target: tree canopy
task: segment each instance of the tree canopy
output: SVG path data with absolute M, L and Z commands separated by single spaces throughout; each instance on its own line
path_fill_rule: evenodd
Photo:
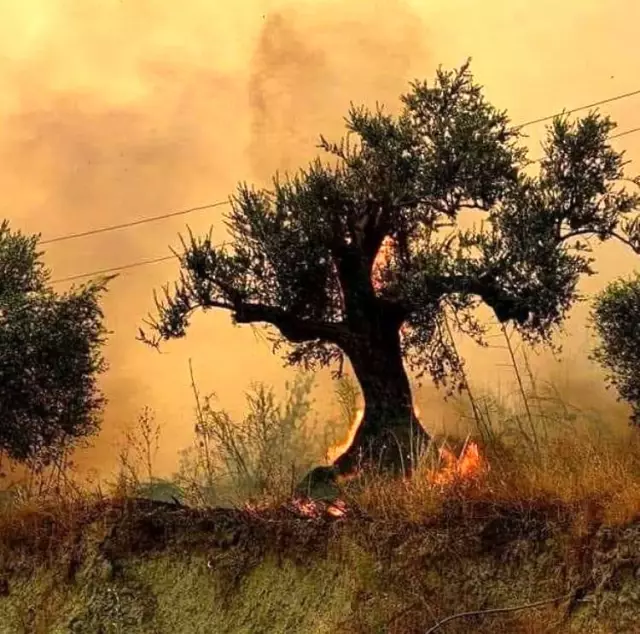
M 398 318 L 412 326 L 404 345 L 409 359 L 438 373 L 445 362 L 452 363 L 445 343 L 435 351 L 431 345 L 443 338 L 438 326 L 445 305 L 461 318 L 455 324 L 474 333 L 483 329 L 469 312 L 481 299 L 494 309 L 500 321 L 513 320 L 527 335 L 545 337 L 560 321 L 576 296 L 575 284 L 580 274 L 592 272 L 588 245 L 579 237 L 593 235 L 606 240 L 639 200 L 617 184 L 623 176 L 622 154 L 610 147 L 607 137 L 616 124 L 594 113 L 572 124 L 564 116 L 556 119 L 548 133 L 538 176 L 526 175 L 526 151 L 515 143 L 520 134 L 504 114 L 487 104 L 466 65 L 456 73 L 439 71 L 434 86 L 414 82 L 412 92 L 402 97 L 405 108 L 399 117 L 352 107 L 347 118 L 347 131 L 359 137 L 359 143 L 332 144 L 322 137 L 321 148 L 339 159 L 333 166 L 317 161 L 291 178 L 276 178 L 271 192 L 240 184 L 228 222 L 234 239 L 232 249 L 214 246 L 211 236 L 191 238 L 182 255 L 183 275 L 160 309 L 155 331 L 165 338 L 183 336 L 193 309 L 227 308 L 237 323 L 265 322 L 277 326 L 286 342 L 294 345 L 287 358 L 293 363 L 330 362 L 342 353 L 335 346 L 347 333 L 346 324 L 360 317 L 349 313 L 344 287 L 362 292 L 368 287 L 373 263 L 386 236 L 395 244 L 394 255 L 386 262 L 385 283 L 376 291 L 378 302 L 397 306 Z M 455 221 L 463 209 L 483 210 L 485 222 L 469 231 L 456 228 Z M 365 276 L 350 285 L 351 268 Z M 350 258 L 360 257 L 363 267 L 349 266 Z
M 40 466 L 48 464 L 64 449 L 97 431 L 104 400 L 97 383 L 99 375 L 107 368 L 100 352 L 106 336 L 99 300 L 107 281 L 94 282 L 58 295 L 50 286 L 50 275 L 37 250 L 38 238 L 11 231 L 6 220 L 0 226 L 0 451 L 13 460 Z

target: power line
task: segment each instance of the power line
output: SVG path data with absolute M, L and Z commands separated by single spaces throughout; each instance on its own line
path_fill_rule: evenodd
M 625 93 L 609 98 L 571 109 L 571 110 L 561 112 L 551 115 L 528 121 L 520 125 L 515 129 L 518 129 L 539 123 L 554 119 L 556 117 L 573 113 L 608 103 L 610 103 L 640 94 L 640 89 L 639 89 Z
M 631 134 L 640 131 L 640 127 L 635 127 L 637 128 L 630 129 L 620 133 L 613 135 L 612 135 L 608 138 L 612 139 L 617 138 Z
M 41 245 L 50 244 L 127 228 L 183 215 L 186 215 L 194 212 L 229 204 L 229 200 L 225 200 L 160 215 L 147 217 L 133 221 L 81 232 L 63 235 L 53 238 L 40 241 Z M 617 101 L 640 94 L 640 88 L 633 91 L 617 95 L 609 98 L 571 109 L 562 113 L 558 113 L 529 121 L 519 125 L 515 129 L 520 129 L 538 123 L 550 120 L 560 115 L 573 113 L 600 105 Z M 629 134 L 638 130 L 636 129 L 617 134 L 608 138 L 615 138 Z
M 613 139 L 623 137 L 640 131 L 640 126 L 612 135 L 609 136 L 608 139 Z M 532 163 L 538 163 L 542 161 L 544 159 L 540 158 L 539 158 L 534 160 L 533 159 Z
M 176 258 L 176 256 L 172 255 L 148 260 L 138 261 L 126 265 L 99 270 L 87 273 L 79 274 L 63 278 L 56 279 L 51 282 L 53 284 L 62 283 L 99 275 L 103 275 L 112 273 L 116 273 L 120 271 L 161 262 L 168 261 Z M 640 126 L 622 132 L 609 137 L 610 139 L 623 137 L 640 131 Z M 540 158 L 533 162 L 540 162 Z M 189 211 L 186 210 L 180 213 L 186 213 Z M 139 225 L 143 221 L 137 221 Z M 217 206 L 222 203 L 216 203 Z M 155 218 L 159 219 L 161 217 L 155 217 Z M 213 245 L 214 247 L 220 245 Z
M 213 203 L 199 206 L 154 216 L 144 218 L 129 222 L 104 227 L 77 233 L 62 235 L 55 238 L 40 241 L 39 244 L 43 245 L 55 243 L 87 236 L 99 234 L 135 226 L 188 214 L 198 211 L 209 209 L 224 205 L 229 203 L 229 201 L 220 201 Z
M 176 256 L 171 255 L 148 260 L 144 260 L 135 262 L 120 266 L 103 269 L 52 280 L 51 284 L 55 284 L 77 280 L 79 279 L 101 275 L 105 275 L 129 269 L 176 259 Z

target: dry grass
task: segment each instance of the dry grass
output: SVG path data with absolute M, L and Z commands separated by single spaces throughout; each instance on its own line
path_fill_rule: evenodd
M 475 400 L 468 415 L 476 429 L 474 440 L 479 444 L 483 471 L 477 478 L 440 486 L 431 484 L 427 474 L 441 468 L 437 446 L 444 442 L 458 452 L 468 438 L 439 438 L 418 457 L 418 468 L 410 478 L 389 479 L 381 474 L 367 472 L 341 484 L 342 497 L 350 509 L 375 520 L 399 522 L 417 522 L 447 514 L 452 509 L 504 507 L 519 509 L 539 507 L 572 509 L 575 526 L 585 529 L 593 523 L 615 526 L 632 522 L 640 518 L 640 430 L 618 425 L 616 430 L 592 412 L 581 413 L 557 397 L 524 396 L 530 400 L 527 407 L 508 407 L 491 397 Z M 49 539 L 72 532 L 112 501 L 140 497 L 144 482 L 130 459 L 124 460 L 120 475 L 107 492 L 78 487 L 67 474 L 54 481 L 46 473 L 39 476 L 39 483 L 32 480 L 29 488 L 16 488 L 0 511 L 0 545 L 16 542 L 6 537 L 28 534 L 41 544 L 38 521 Z M 307 436 L 307 429 L 286 412 L 299 408 L 305 421 L 308 414 L 308 391 L 311 384 L 297 382 L 284 409 L 286 416 L 273 416 L 279 406 L 269 394 L 268 406 L 254 407 L 247 418 L 255 427 L 272 429 L 282 418 L 287 418 L 288 436 L 277 436 L 278 455 L 264 456 L 268 447 L 253 444 L 249 433 L 233 450 L 218 440 L 217 452 L 225 452 L 224 473 L 232 475 L 226 489 L 234 489 L 236 506 L 250 501 L 255 505 L 257 491 L 266 506 L 274 507 L 290 498 L 295 481 L 291 474 L 291 460 Z M 341 406 L 346 414 L 355 411 L 356 392 L 351 391 L 347 401 L 341 393 Z M 228 440 L 233 421 L 224 416 L 225 426 L 220 433 Z M 190 497 L 199 507 L 211 502 L 202 494 Z M 151 475 L 153 470 L 149 452 L 145 452 L 144 470 Z M 195 489 L 211 483 L 208 477 L 190 484 Z M 247 482 L 251 475 L 248 464 L 255 470 L 255 483 Z M 317 438 L 305 456 L 317 452 Z M 243 475 L 242 487 L 237 482 L 239 470 Z M 241 464 L 236 468 L 233 464 L 234 454 Z
M 24 500 L 0 516 L 0 571 L 34 571 L 39 564 L 56 571 L 58 582 L 70 582 L 90 553 L 87 534 L 98 532 L 95 547 L 115 561 L 161 561 L 151 554 L 209 557 L 224 593 L 218 596 L 220 610 L 232 610 L 250 586 L 264 598 L 267 585 L 277 587 L 281 582 L 283 561 L 307 571 L 305 584 L 339 584 L 348 589 L 350 611 L 325 617 L 336 625 L 330 631 L 361 632 L 383 631 L 398 634 L 423 633 L 453 613 L 515 607 L 562 596 L 563 601 L 515 612 L 471 616 L 447 623 L 441 630 L 449 634 L 476 632 L 539 634 L 543 632 L 560 632 L 570 610 L 566 595 L 580 586 L 595 590 L 593 558 L 600 548 L 598 532 L 604 525 L 621 528 L 639 515 L 637 442 L 611 441 L 597 445 L 577 436 L 550 444 L 544 461 L 532 460 L 526 466 L 516 453 L 501 454 L 502 462 L 481 479 L 440 488 L 427 485 L 428 460 L 412 479 L 387 480 L 371 473 L 345 484 L 344 496 L 350 511 L 346 519 L 305 518 L 292 507 L 258 511 L 189 509 L 173 505 L 82 495 L 44 501 Z M 326 564 L 334 577 L 313 577 Z M 617 579 L 615 561 L 602 575 Z M 483 446 L 484 456 L 492 456 L 493 447 Z M 601 632 L 624 631 L 602 626 Z M 581 462 L 566 459 L 580 455 Z M 246 595 L 245 601 L 259 600 Z
M 440 466 L 434 451 L 427 454 L 412 477 L 390 480 L 380 475 L 368 473 L 346 483 L 346 495 L 350 502 L 375 517 L 416 520 L 437 514 L 454 500 L 521 505 L 546 503 L 578 507 L 582 504 L 586 514 L 592 513 L 596 505 L 601 509 L 598 520 L 611 525 L 625 524 L 640 517 L 640 434 L 633 428 L 624 433 L 595 437 L 586 430 L 559 435 L 545 443 L 543 453 L 539 456 L 526 453 L 522 447 L 498 447 L 480 442 L 480 452 L 484 463 L 491 468 L 474 480 L 461 481 L 448 486 L 435 486 L 428 481 L 428 474 Z M 460 447 L 461 443 L 449 440 L 449 444 Z

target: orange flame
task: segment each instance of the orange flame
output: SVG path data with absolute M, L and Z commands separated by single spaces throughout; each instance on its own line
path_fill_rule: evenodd
M 427 476 L 428 481 L 432 484 L 442 486 L 451 484 L 457 482 L 464 482 L 471 481 L 476 479 L 488 471 L 489 466 L 481 457 L 479 448 L 476 442 L 466 442 L 461 453 L 457 458 L 449 448 L 445 445 L 442 446 L 439 453 L 442 464 L 439 468 L 431 470 Z
M 371 277 L 373 287 L 376 293 L 379 293 L 385 285 L 384 274 L 387 268 L 395 254 L 395 241 L 390 236 L 386 236 L 383 241 L 374 260 Z M 406 323 L 401 325 L 401 333 L 405 334 L 408 327 Z
M 427 474 L 427 480 L 429 484 L 442 487 L 460 482 L 467 483 L 472 482 L 489 471 L 489 465 L 482 459 L 478 444 L 467 440 L 458 458 L 445 444 L 439 450 L 441 464 Z M 294 511 L 298 515 L 310 519 L 320 519 L 327 516 L 337 519 L 346 517 L 349 513 L 349 509 L 344 501 L 340 499 L 330 502 L 317 501 L 303 498 L 295 498 L 284 506 Z M 245 505 L 246 510 L 256 513 L 266 511 L 269 507 L 267 503 Z M 362 416 L 362 410 L 358 410 L 358 415 L 355 422 L 358 423 Z
M 327 451 L 326 456 L 327 462 L 333 462 L 351 446 L 358 428 L 364 416 L 364 408 L 358 406 L 354 419 L 344 440 L 337 444 L 332 446 Z M 418 406 L 414 405 L 413 409 L 415 417 L 418 421 L 420 418 L 420 411 Z

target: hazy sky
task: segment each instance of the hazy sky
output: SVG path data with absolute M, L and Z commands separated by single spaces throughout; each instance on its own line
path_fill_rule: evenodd
M 208 0 L 5 0 L 0 6 L 0 188 L 3 193 L 4 213 L 16 228 L 41 233 L 44 239 L 225 199 L 242 179 L 265 184 L 274 170 L 294 169 L 314 156 L 318 133 L 339 136 L 349 102 L 394 105 L 412 78 L 431 78 L 438 64 L 453 68 L 472 56 L 474 73 L 495 105 L 506 109 L 517 123 L 640 88 L 640 45 L 636 43 L 640 4 L 634 0 L 537 0 L 386 0 L 330 1 L 326 0 L 212 2 Z M 161 460 L 167 469 L 174 465 L 177 450 L 191 439 L 192 405 L 187 362 L 191 357 L 201 391 L 215 390 L 224 406 L 240 412 L 244 391 L 252 381 L 265 380 L 280 386 L 291 374 L 250 329 L 232 328 L 227 314 L 198 315 L 187 339 L 165 345 L 161 356 L 134 340 L 138 325 L 152 306 L 152 291 L 175 276 L 176 266 L 171 261 L 132 270 L 113 282 L 105 304 L 109 325 L 115 332 L 107 350 L 111 368 L 104 385 L 110 401 L 101 442 L 88 458 L 98 466 L 111 464 L 111 445 L 123 423 L 131 421 L 146 403 L 154 408 L 165 428 Z M 187 223 L 200 232 L 214 225 L 214 235 L 222 237 L 222 209 L 48 246 L 45 254 L 56 278 L 166 255 Z M 602 250 L 598 275 L 584 287 L 591 292 L 634 266 L 634 257 L 613 244 Z M 463 343 L 473 377 L 484 380 L 502 360 L 502 351 L 481 352 Z M 602 107 L 620 124 L 620 131 L 640 125 L 640 96 Z M 574 335 L 569 344 L 584 370 L 584 307 L 569 324 Z M 640 170 L 640 137 L 639 133 L 615 141 Z M 544 125 L 528 128 L 534 157 Z M 427 389 L 424 399 L 439 413 L 437 398 Z

